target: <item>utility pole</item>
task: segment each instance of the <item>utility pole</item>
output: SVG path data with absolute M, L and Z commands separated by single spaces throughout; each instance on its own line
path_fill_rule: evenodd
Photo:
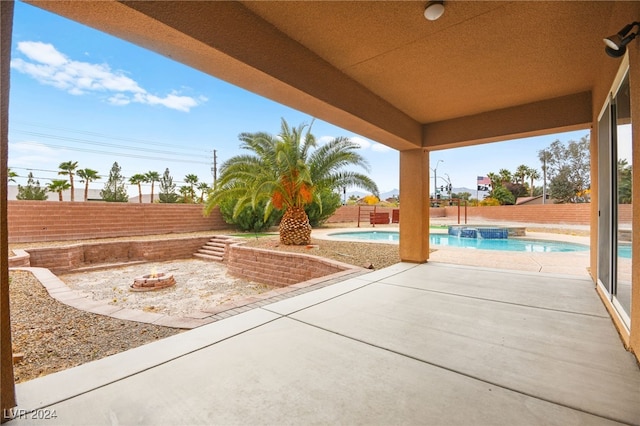
M 217 150 L 214 149 L 213 152 L 213 165 L 211 169 L 213 177 L 213 187 L 215 188 L 217 180 Z

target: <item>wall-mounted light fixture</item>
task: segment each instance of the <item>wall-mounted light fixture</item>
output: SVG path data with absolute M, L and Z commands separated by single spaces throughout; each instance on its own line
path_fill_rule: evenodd
M 434 21 L 440 18 L 443 14 L 445 9 L 444 6 L 443 1 L 430 1 L 427 5 L 424 11 L 424 15 L 427 20 Z
M 623 56 L 626 51 L 626 45 L 638 36 L 638 30 L 640 30 L 640 22 L 636 21 L 625 26 L 617 33 L 609 37 L 603 39 L 606 46 L 604 51 L 610 56 L 616 58 Z M 634 26 L 639 26 L 635 33 L 630 33 Z

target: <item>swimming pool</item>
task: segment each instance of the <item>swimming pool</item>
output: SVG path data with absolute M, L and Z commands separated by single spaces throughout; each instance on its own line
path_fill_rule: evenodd
M 430 234 L 430 244 L 443 247 L 458 247 L 472 249 L 509 251 L 520 252 L 580 252 L 589 251 L 589 246 L 582 244 L 555 241 L 524 239 L 513 238 L 509 239 L 491 239 L 463 238 L 451 236 L 444 234 Z M 329 234 L 329 236 L 338 238 L 368 241 L 374 241 L 399 242 L 399 233 L 394 231 L 365 231 L 363 232 L 341 232 Z M 630 258 L 630 250 L 628 256 Z

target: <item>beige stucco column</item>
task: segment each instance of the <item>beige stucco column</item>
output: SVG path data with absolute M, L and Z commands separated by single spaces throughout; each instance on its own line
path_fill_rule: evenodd
M 1 71 L 0 84 L 0 101 L 1 105 L 0 112 L 0 367 L 0 422 L 6 421 L 3 414 L 7 410 L 16 406 L 13 368 L 9 304 L 7 212 L 7 172 L 8 150 L 8 122 L 10 55 L 14 2 L 10 1 L 0 1 L 0 67 Z
M 429 174 L 429 152 L 422 149 L 400 151 L 400 203 L 401 207 L 400 222 L 400 257 L 402 261 L 421 263 L 426 262 L 429 256 Z

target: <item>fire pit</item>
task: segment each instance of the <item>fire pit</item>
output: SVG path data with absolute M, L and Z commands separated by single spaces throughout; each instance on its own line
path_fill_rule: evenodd
M 152 291 L 161 289 L 169 287 L 175 285 L 175 280 L 172 274 L 162 273 L 155 273 L 144 275 L 140 277 L 134 279 L 134 283 L 131 285 L 130 290 L 138 292 L 145 291 Z

